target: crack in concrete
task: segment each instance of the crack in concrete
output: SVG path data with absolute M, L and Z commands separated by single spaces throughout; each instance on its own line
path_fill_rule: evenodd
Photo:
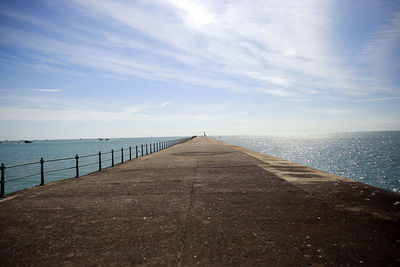
M 190 193 L 190 197 L 188 207 L 186 214 L 185 222 L 183 232 L 180 241 L 180 245 L 177 257 L 177 265 L 178 267 L 182 266 L 182 257 L 183 251 L 185 247 L 185 243 L 188 225 L 190 213 L 193 205 L 193 200 L 194 188 L 195 180 L 198 166 L 198 162 L 196 159 L 196 165 L 194 171 L 191 187 Z

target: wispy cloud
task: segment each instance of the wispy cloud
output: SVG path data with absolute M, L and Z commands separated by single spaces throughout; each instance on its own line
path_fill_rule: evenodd
M 171 104 L 170 102 L 166 102 L 162 103 L 159 105 L 158 106 L 159 108 L 163 108 Z
M 169 3 L 176 7 L 178 10 L 183 11 L 181 15 L 184 21 L 191 27 L 198 28 L 209 24 L 215 22 L 215 17 L 206 7 L 199 4 L 195 2 L 187 0 L 170 0 Z
M 377 98 L 363 99 L 355 100 L 352 102 L 361 103 L 371 102 L 388 101 L 393 100 L 400 99 L 400 97 L 384 97 L 382 98 Z
M 123 112 L 126 113 L 130 114 L 131 113 L 139 113 L 149 109 L 152 106 L 148 105 L 144 105 L 144 104 L 142 105 L 131 106 L 125 107 L 123 108 Z
M 292 97 L 296 95 L 287 90 L 280 88 L 256 88 L 256 91 L 267 94 L 282 97 Z
M 374 61 L 381 59 L 378 57 L 386 57 L 390 55 L 393 51 L 393 50 L 398 48 L 400 40 L 400 9 L 395 11 L 392 16 L 386 19 L 387 23 L 384 24 L 374 32 L 371 35 L 368 41 L 364 46 L 360 54 L 361 56 Z
M 123 108 L 123 112 L 130 114 L 135 113 L 142 113 L 146 111 L 155 110 L 166 107 L 167 106 L 171 104 L 169 102 L 165 102 L 157 105 L 147 104 L 143 104 L 132 106 L 128 106 Z
M 41 92 L 50 93 L 54 93 L 61 92 L 61 89 L 32 89 L 30 90 Z
M 320 112 L 327 115 L 345 115 L 350 113 L 350 111 L 349 110 L 341 109 L 321 109 Z
M 125 122 L 129 121 L 136 122 L 163 122 L 167 121 L 174 122 L 178 121 L 182 122 L 207 121 L 212 121 L 217 122 L 229 118 L 233 119 L 235 115 L 216 114 L 205 109 L 197 110 L 188 110 L 182 113 L 168 113 L 161 109 L 162 105 L 143 104 L 142 105 L 123 107 L 113 111 L 101 110 L 94 107 L 85 108 L 81 107 L 73 107 L 69 106 L 62 109 L 55 110 L 50 108 L 37 106 L 38 107 L 20 106 L 15 107 L 11 106 L 0 106 L 0 121 L 24 121 L 47 122 L 112 122 L 116 121 Z
M 17 46 L 27 47 L 32 51 L 45 53 L 68 65 L 78 65 L 114 75 L 123 75 L 200 85 L 232 91 L 232 86 L 228 84 L 233 79 L 257 83 L 259 87 L 267 83 L 294 89 L 292 85 L 303 86 L 315 79 L 332 81 L 332 76 L 345 78 L 326 45 L 329 41 L 322 30 L 329 22 L 327 14 L 329 6 L 318 1 L 311 1 L 293 5 L 286 1 L 274 2 L 239 2 L 235 4 L 225 4 L 208 1 L 202 3 L 187 1 L 149 1 L 128 6 L 125 2 L 89 1 L 71 1 L 64 7 L 74 9 L 97 20 L 110 21 L 122 25 L 123 33 L 116 28 L 104 28 L 101 33 L 106 39 L 85 41 L 68 31 L 57 31 L 66 41 L 53 40 L 36 33 L 31 33 L 9 28 L 3 28 L 2 32 L 7 34 L 7 40 Z M 57 27 L 29 17 L 12 15 L 14 19 L 19 19 L 51 32 L 55 32 Z M 144 52 L 133 57 L 120 53 L 121 49 L 131 49 Z M 237 82 L 235 86 L 242 92 L 252 93 L 247 83 Z M 138 30 L 145 38 L 136 38 Z M 301 74 L 304 79 L 298 79 L 297 73 Z M 157 60 L 150 55 L 157 55 Z
M 291 102 L 307 102 L 312 101 L 310 99 L 302 98 L 293 98 L 295 99 L 290 99 Z
M 371 32 L 369 37 L 362 47 L 359 53 L 359 61 L 365 64 L 364 67 L 364 73 L 368 73 L 369 78 L 372 90 L 394 93 L 399 92 L 399 82 L 400 60 L 399 56 L 400 38 L 400 5 L 392 11 L 393 12 L 383 19 L 378 27 Z

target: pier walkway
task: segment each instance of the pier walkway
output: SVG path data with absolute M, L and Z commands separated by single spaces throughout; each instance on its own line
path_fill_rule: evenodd
M 45 266 L 71 265 L 90 266 L 164 265 L 173 266 L 213 265 L 248 266 L 400 266 L 400 195 L 329 174 L 208 138 L 193 139 L 159 152 L 148 155 L 102 171 L 77 178 L 57 182 L 8 196 L 0 201 L 0 265 Z

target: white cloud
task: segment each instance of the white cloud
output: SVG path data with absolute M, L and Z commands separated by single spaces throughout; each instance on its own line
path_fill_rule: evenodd
M 384 97 L 380 98 L 376 98 L 364 99 L 354 100 L 353 102 L 359 103 L 372 102 L 387 101 L 399 99 L 400 97 Z
M 286 56 L 296 56 L 297 54 L 296 50 L 293 48 L 289 48 L 285 50 L 283 54 Z
M 251 78 L 263 81 L 265 81 L 278 85 L 287 87 L 291 87 L 292 85 L 292 84 L 289 80 L 284 77 L 280 76 L 269 76 L 261 73 L 253 72 L 246 72 L 246 75 Z
M 36 91 L 48 93 L 52 93 L 61 92 L 61 90 L 59 89 L 32 89 L 30 90 Z
M 123 109 L 124 113 L 137 113 L 142 112 L 146 110 L 150 109 L 151 106 L 149 105 L 135 105 L 137 106 L 132 106 L 124 107 Z
M 263 93 L 272 95 L 282 97 L 286 97 L 295 96 L 294 94 L 287 90 L 280 88 L 272 88 L 274 89 L 268 88 L 256 88 L 256 91 Z
M 185 0 L 171 0 L 170 3 L 171 4 L 176 7 L 180 10 L 184 12 L 183 17 L 185 22 L 190 26 L 195 27 L 193 28 L 198 28 L 211 23 L 215 21 L 215 17 L 214 16 L 211 12 L 207 10 L 205 6 L 200 5 L 197 3 L 193 1 Z
M 123 108 L 123 112 L 128 114 L 135 113 L 142 113 L 146 111 L 149 111 L 165 107 L 171 104 L 169 102 L 165 102 L 157 105 L 145 104 L 144 104 L 132 106 L 128 106 Z
M 310 99 L 302 98 L 294 98 L 296 99 L 292 99 L 288 101 L 295 102 L 307 102 L 312 101 Z
M 171 104 L 170 102 L 166 102 L 162 103 L 159 105 L 158 106 L 159 108 L 163 108 Z
M 392 54 L 394 49 L 398 49 L 400 42 L 400 11 L 398 11 L 393 13 L 392 17 L 388 18 L 387 22 L 372 34 L 360 53 L 361 57 L 366 58 L 374 63 L 379 62 L 383 59 L 382 57 L 386 58 Z
M 364 64 L 364 72 L 367 73 L 371 90 L 376 91 L 395 93 L 399 93 L 398 80 L 400 68 L 399 50 L 400 46 L 400 5 L 398 8 L 381 21 L 382 25 L 372 32 L 368 40 L 361 48 L 358 57 L 358 61 Z
M 342 109 L 321 109 L 320 112 L 327 115 L 345 115 L 350 113 L 350 111 Z
M 159 109 L 167 106 L 162 104 L 153 106 L 149 104 L 125 107 L 114 111 L 107 111 L 94 108 L 74 107 L 69 106 L 63 109 L 56 110 L 43 107 L 31 107 L 19 106 L 15 107 L 7 106 L 0 106 L 0 121 L 24 121 L 47 122 L 61 121 L 62 122 L 113 122 L 118 121 L 147 122 L 164 122 L 169 121 L 175 123 L 182 122 L 208 121 L 213 121 L 215 122 L 229 118 L 233 118 L 233 115 L 219 114 L 215 114 L 214 111 L 209 111 L 205 109 L 197 110 L 188 110 L 187 112 L 167 113 Z
M 263 78 L 265 79 L 265 80 L 270 82 L 273 83 L 283 86 L 290 87 L 291 85 L 290 81 L 283 77 L 272 76 L 268 77 L 268 76 Z

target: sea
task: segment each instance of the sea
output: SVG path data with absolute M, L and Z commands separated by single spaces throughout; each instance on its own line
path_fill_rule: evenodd
M 383 132 L 364 132 L 311 135 L 302 135 L 280 136 L 275 135 L 261 136 L 213 136 L 223 141 L 304 165 L 330 173 L 342 176 L 378 187 L 400 194 L 400 131 L 385 131 Z M 131 157 L 136 158 L 136 146 L 138 146 L 138 156 L 142 156 L 141 145 L 177 139 L 183 137 L 150 137 L 146 138 L 124 138 L 94 139 L 54 140 L 35 140 L 30 143 L 18 141 L 3 141 L 0 145 L 0 162 L 6 166 L 5 173 L 5 193 L 7 194 L 40 184 L 40 158 L 44 158 L 45 183 L 63 179 L 76 177 L 75 154 L 79 154 L 79 175 L 90 173 L 98 170 L 98 151 L 102 152 L 102 168 L 111 166 L 111 149 L 114 149 L 114 163 L 117 164 L 122 162 L 121 148 L 123 147 L 124 161 L 129 160 L 129 146 L 131 146 Z M 12 168 L 7 167 L 31 162 L 35 164 Z M 61 161 L 48 161 L 48 160 L 68 158 Z M 145 147 L 143 153 L 146 154 Z M 29 175 L 33 176 L 21 178 Z M 59 171 L 53 170 L 66 169 Z M 88 157 L 81 156 L 92 155 Z
M 5 164 L 5 194 L 9 194 L 18 191 L 39 185 L 41 181 L 41 174 L 40 158 L 44 160 L 45 183 L 51 182 L 68 178 L 72 178 L 76 176 L 76 161 L 75 156 L 79 155 L 79 176 L 94 172 L 99 170 L 99 158 L 98 153 L 101 152 L 102 169 L 112 165 L 112 161 L 111 150 L 114 149 L 114 165 L 118 164 L 122 162 L 122 151 L 124 161 L 136 158 L 136 146 L 138 146 L 138 156 L 142 156 L 141 145 L 143 145 L 143 154 L 146 154 L 146 143 L 148 153 L 150 153 L 150 143 L 153 151 L 155 143 L 178 139 L 184 137 L 147 137 L 145 138 L 110 138 L 59 140 L 29 140 L 27 144 L 25 140 L 13 141 L 2 141 L 0 145 L 0 163 Z M 34 164 L 11 168 L 8 167 L 32 162 Z M 60 161 L 52 161 L 55 159 L 64 159 Z
M 342 133 L 313 135 L 279 136 L 216 136 L 223 141 L 259 152 L 304 165 L 333 174 L 345 177 L 397 193 L 400 193 L 400 131 L 379 131 L 374 132 L 364 132 Z

